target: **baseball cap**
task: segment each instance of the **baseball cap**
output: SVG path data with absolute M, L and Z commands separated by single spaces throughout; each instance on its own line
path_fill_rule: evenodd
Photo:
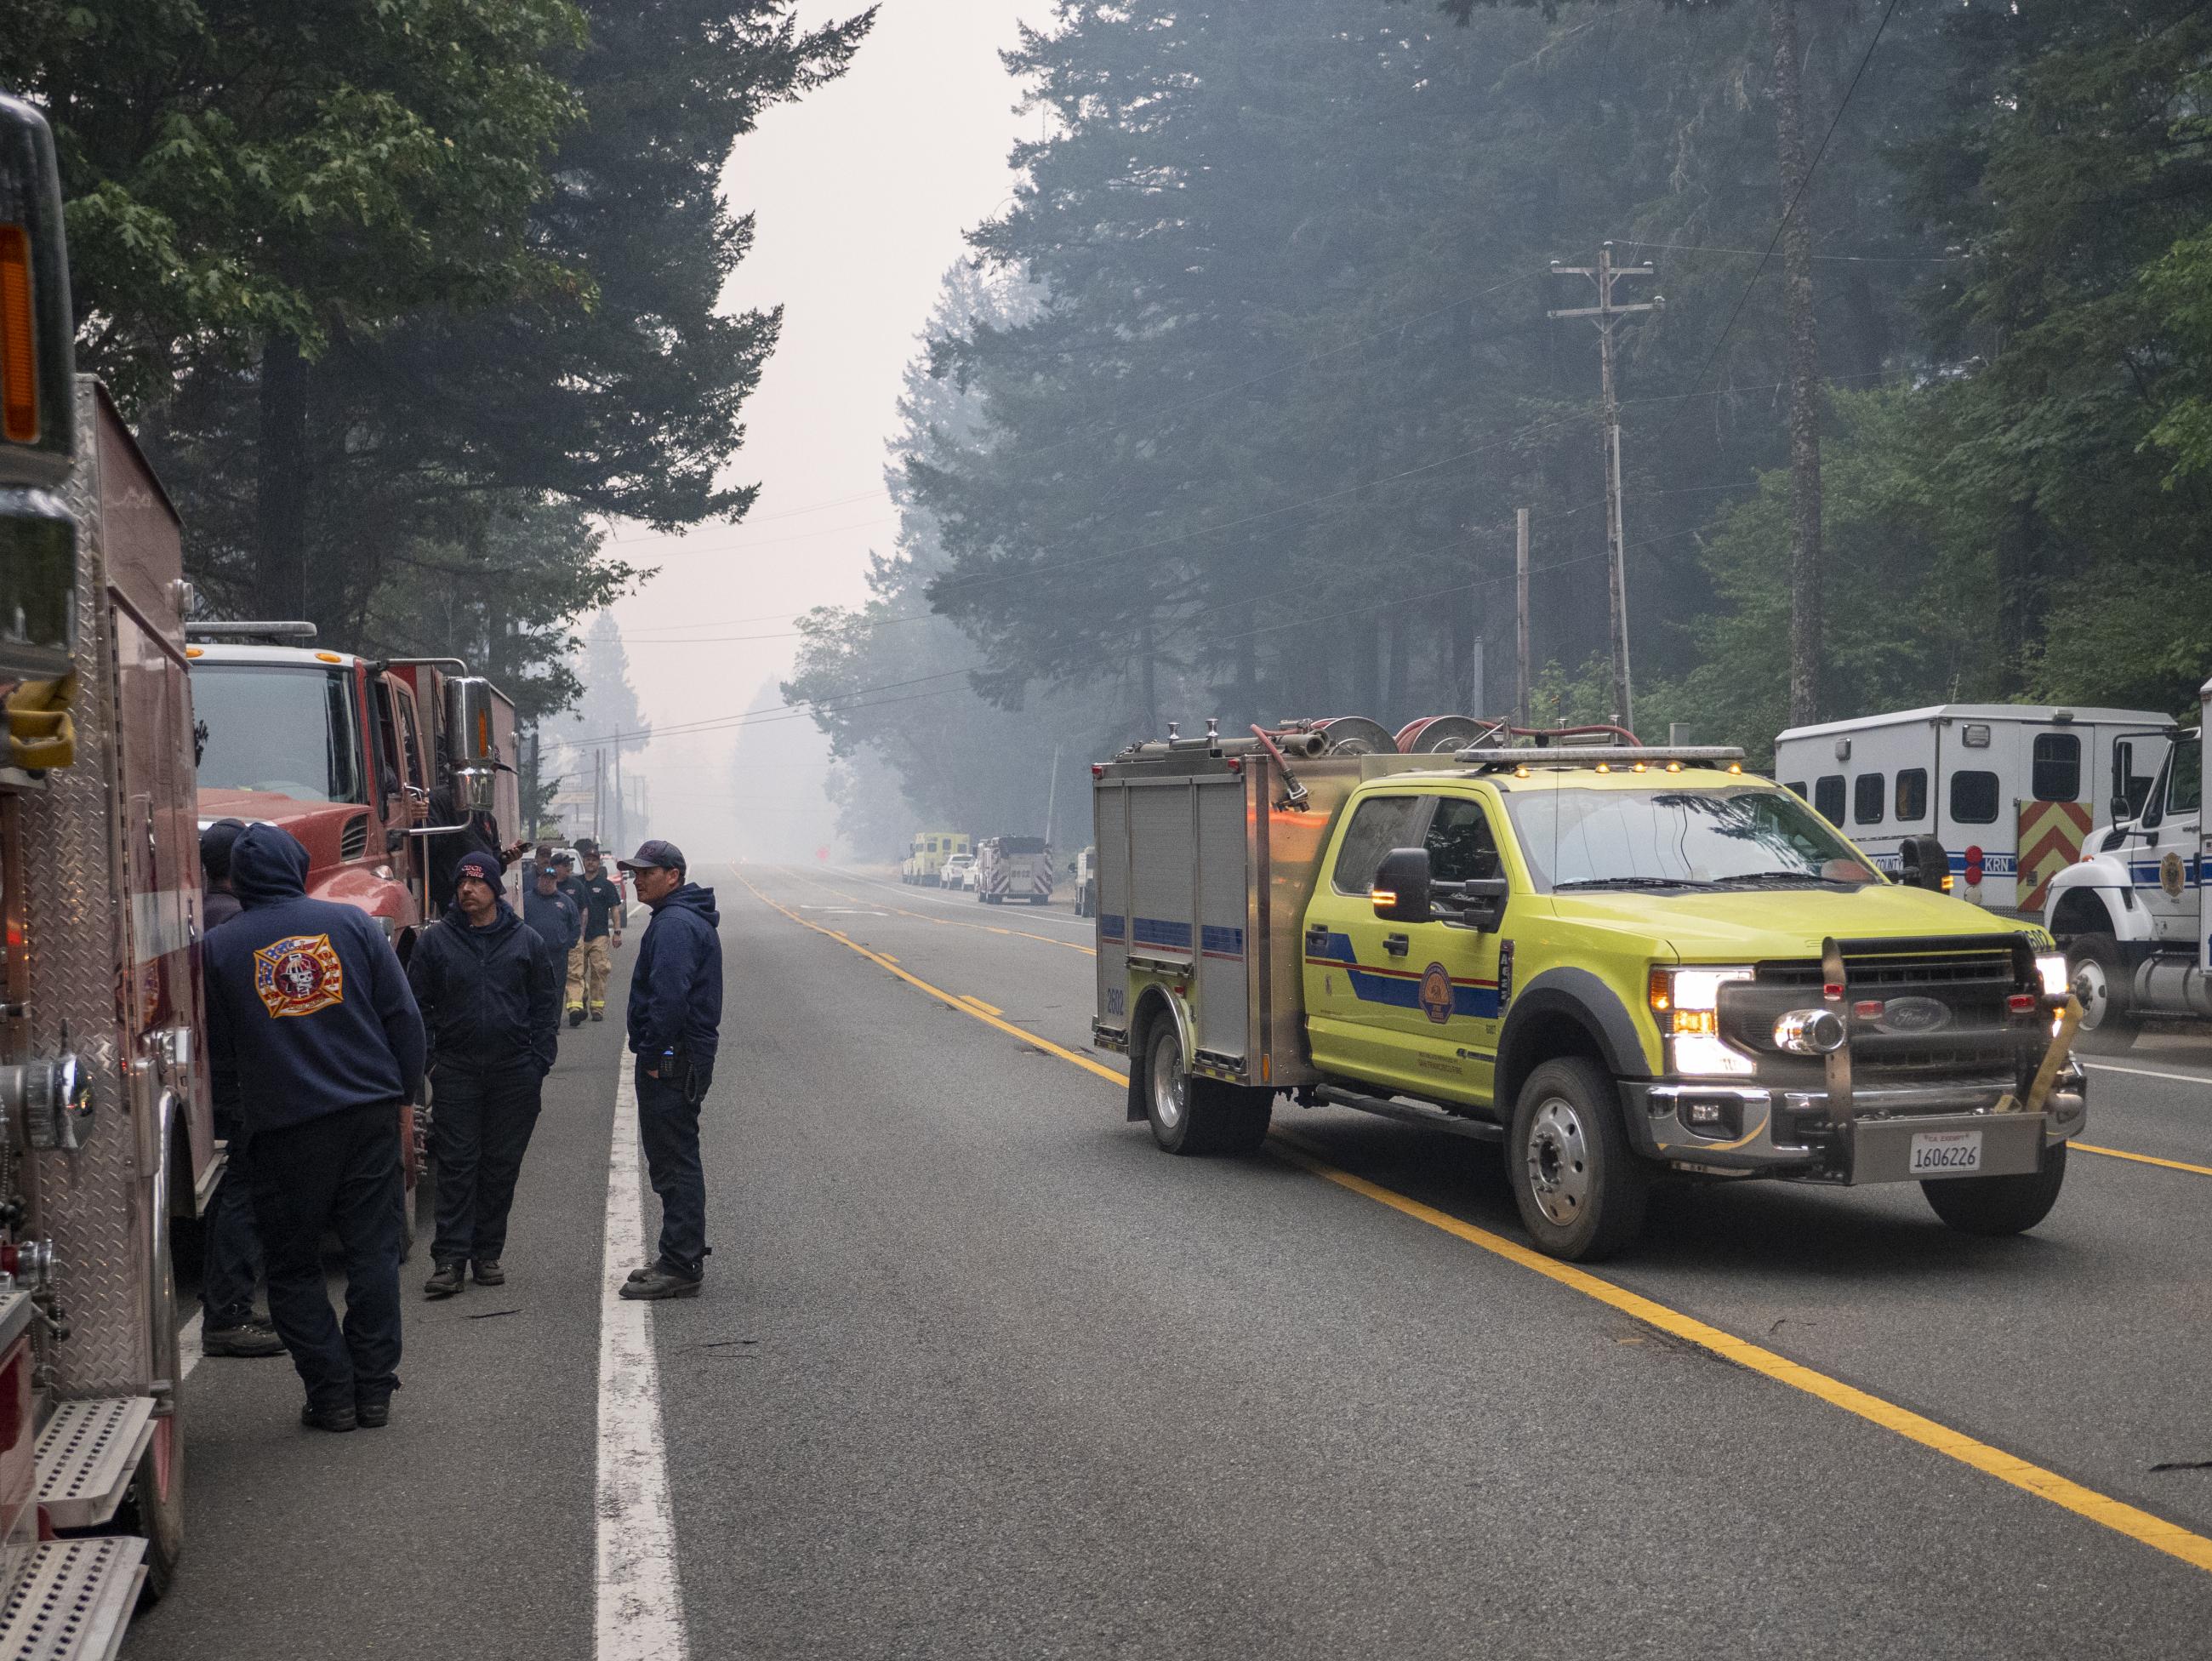
M 672 843 L 664 840 L 654 839 L 643 842 L 631 858 L 617 861 L 620 868 L 631 871 L 655 868 L 675 870 L 689 869 L 682 851 Z
M 574 861 L 574 857 L 568 850 L 559 850 L 551 855 L 550 864 L 554 867 L 573 867 Z

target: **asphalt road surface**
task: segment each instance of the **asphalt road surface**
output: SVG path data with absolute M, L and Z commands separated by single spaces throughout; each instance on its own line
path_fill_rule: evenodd
M 1590 1275 L 1527 1252 L 1494 1149 L 1340 1110 L 1279 1108 L 1269 1151 L 1248 1160 L 1171 1159 L 1124 1117 L 1115 1059 L 1091 1051 L 1091 927 L 1060 908 L 991 907 L 861 872 L 716 870 L 729 1000 L 705 1134 L 713 1256 L 702 1298 L 645 1311 L 607 1303 L 655 1205 L 637 1206 L 617 1129 L 619 1022 L 568 1032 L 523 1179 L 503 1287 L 422 1305 L 411 1262 L 404 1380 L 390 1429 L 338 1438 L 301 1431 L 287 1362 L 204 1361 L 185 1384 L 189 1548 L 177 1590 L 131 1631 L 126 1656 L 344 1658 L 1481 1656 L 2203 1657 L 2212 1644 L 2212 1049 L 2197 1037 L 2148 1037 L 2094 1074 L 2091 1127 L 2056 1213 L 2029 1237 L 1990 1243 L 1950 1233 L 1911 1188 L 1839 1192 L 1761 1185 L 1662 1193 L 1640 1247 Z

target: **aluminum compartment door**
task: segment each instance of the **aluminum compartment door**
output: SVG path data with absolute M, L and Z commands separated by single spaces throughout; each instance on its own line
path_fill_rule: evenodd
M 1246 794 L 1241 775 L 1198 781 L 1192 792 L 1197 891 L 1194 911 L 1198 927 L 1195 1022 L 1199 1050 L 1241 1064 L 1246 1061 L 1249 1031 L 1247 924 L 1249 886 L 1246 872 Z
M 1127 896 L 1131 853 L 1127 824 L 1128 788 L 1122 784 L 1100 782 L 1093 790 L 1097 901 L 1094 921 L 1097 984 L 1095 1019 L 1103 1027 L 1126 1034 L 1127 1023 Z
M 1130 954 L 1184 969 L 1194 960 L 1195 860 L 1191 780 L 1179 779 L 1158 784 L 1133 783 L 1127 789 L 1132 854 L 1127 915 Z

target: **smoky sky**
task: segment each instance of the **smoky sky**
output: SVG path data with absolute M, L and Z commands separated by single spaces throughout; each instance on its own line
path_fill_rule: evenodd
M 681 538 L 657 537 L 632 524 L 615 526 L 617 552 L 659 573 L 615 607 L 642 709 L 658 730 L 762 709 L 792 663 L 792 615 L 813 605 L 857 602 L 871 551 L 889 551 L 896 524 L 883 488 L 884 444 L 894 428 L 900 380 L 946 268 L 964 254 L 963 232 L 1001 207 L 1014 188 L 1007 152 L 1037 115 L 1015 113 L 1021 90 L 998 60 L 1021 22 L 1046 23 L 1050 0 L 884 0 L 876 27 L 844 78 L 763 118 L 757 131 L 740 141 L 723 175 L 726 200 L 756 218 L 755 244 L 725 295 L 728 307 L 783 307 L 781 341 L 744 413 L 748 437 L 728 476 L 762 487 L 745 523 L 702 526 Z M 657 738 L 635 761 L 650 782 L 653 827 L 699 857 L 781 857 L 828 841 L 833 814 L 819 788 L 827 745 L 802 718 L 746 729 L 746 751 L 772 753 L 775 767 L 742 787 L 732 775 L 740 733 L 729 728 Z M 859 10 L 859 1 L 803 0 L 802 27 Z

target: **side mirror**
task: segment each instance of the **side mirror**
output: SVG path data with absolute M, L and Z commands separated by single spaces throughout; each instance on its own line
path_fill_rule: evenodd
M 1899 846 L 1899 876 L 1903 884 L 1939 892 L 1946 891 L 1949 884 L 1948 858 L 1938 837 L 1924 835 L 1905 837 Z
M 1455 885 L 1461 908 L 1457 922 L 1484 934 L 1498 931 L 1506 907 L 1510 885 L 1507 878 L 1499 877 L 1486 879 L 1472 879 Z
M 1395 849 L 1382 859 L 1370 884 L 1370 899 L 1376 916 L 1387 921 L 1416 923 L 1434 921 L 1431 861 L 1425 849 Z
M 2133 817 L 2132 805 L 2125 794 L 2120 794 L 2114 796 L 2111 804 L 2111 814 L 2112 822 L 2117 824 Z

